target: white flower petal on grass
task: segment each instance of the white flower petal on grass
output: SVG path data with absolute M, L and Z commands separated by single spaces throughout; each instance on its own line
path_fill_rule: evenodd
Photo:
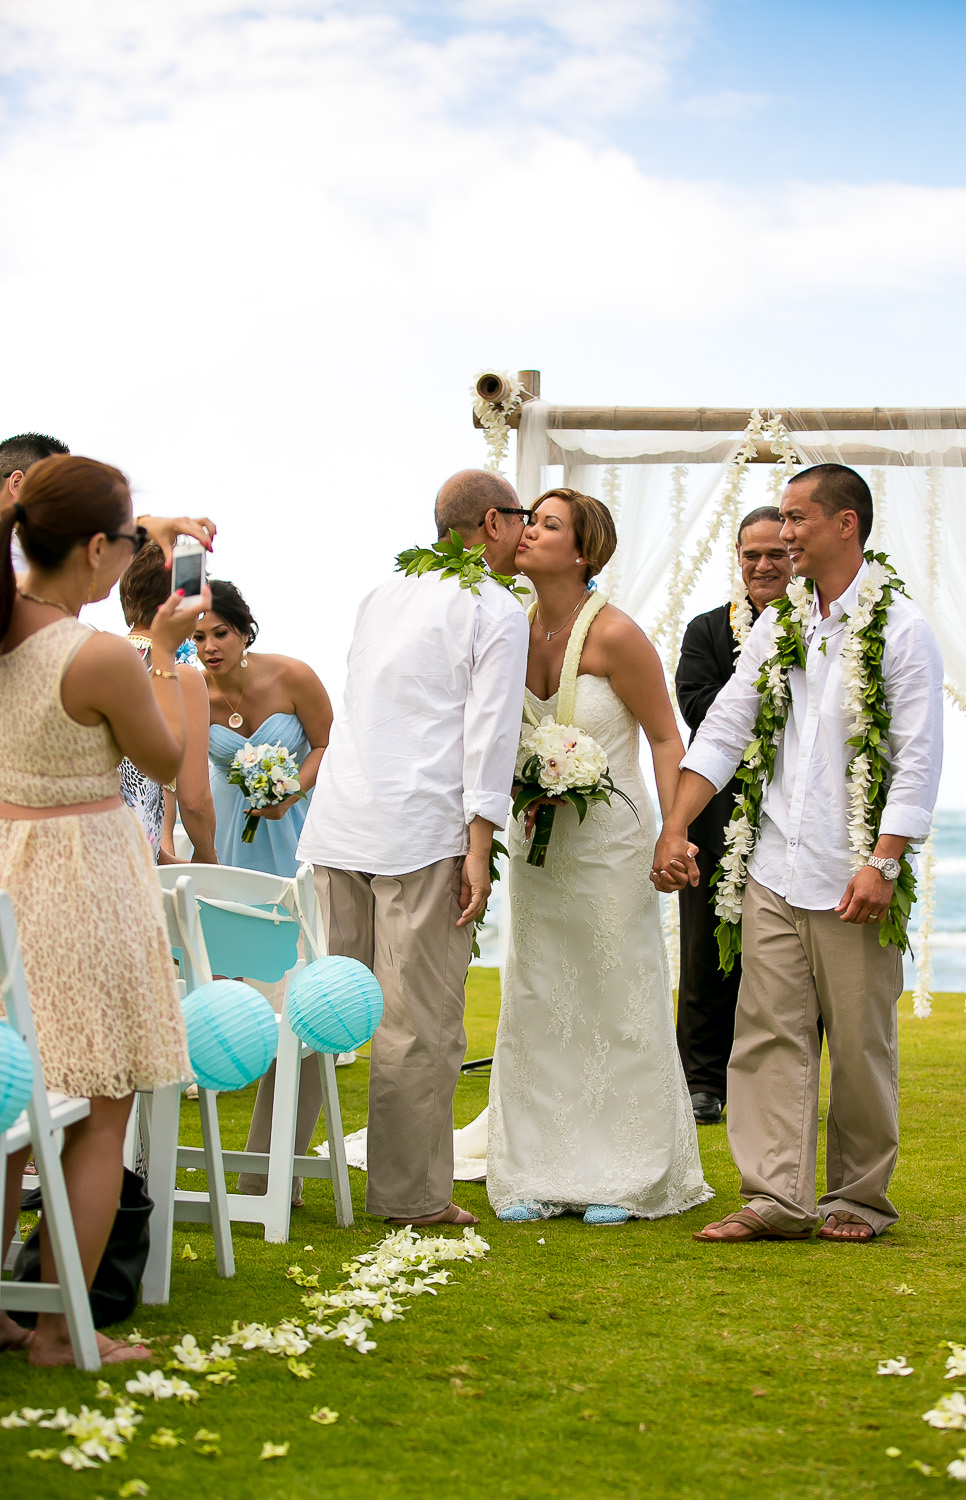
M 952 1351 L 946 1361 L 946 1379 L 953 1379 L 966 1377 L 966 1346 L 950 1342 L 946 1345 Z M 26 1415 L 25 1408 L 22 1415 Z
M 137 1377 L 126 1382 L 126 1389 L 130 1394 L 149 1396 L 154 1400 L 178 1399 L 186 1403 L 196 1401 L 199 1394 L 197 1390 L 176 1376 L 169 1378 L 160 1370 L 140 1371 Z
M 11 1430 L 20 1427 L 26 1427 L 33 1424 L 24 1418 L 15 1410 L 0 1420 L 0 1428 Z
M 905 1355 L 896 1358 L 879 1361 L 876 1372 L 880 1376 L 907 1376 L 914 1373 L 914 1368 L 908 1365 Z
M 267 1441 L 263 1443 L 262 1449 L 259 1455 L 259 1460 L 269 1460 L 287 1456 L 291 1444 L 287 1442 L 280 1445 L 275 1445 Z
M 935 1407 L 923 1415 L 923 1420 L 935 1428 L 954 1430 L 966 1430 L 966 1397 L 962 1391 L 956 1391 L 940 1398 Z
M 51 1448 L 42 1449 L 41 1448 L 29 1450 L 27 1455 L 29 1459 L 33 1459 L 43 1461 L 48 1461 L 55 1460 L 58 1456 L 58 1450 Z
M 330 1425 L 338 1420 L 339 1413 L 333 1411 L 327 1407 L 321 1407 L 312 1411 L 309 1415 L 309 1419 L 319 1425 Z
M 887 1457 L 894 1458 L 901 1456 L 901 1452 L 902 1450 L 894 1446 L 889 1446 L 885 1451 Z

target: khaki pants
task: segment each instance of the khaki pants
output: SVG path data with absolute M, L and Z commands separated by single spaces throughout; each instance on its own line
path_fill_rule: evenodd
M 384 995 L 384 1015 L 371 1043 L 369 1099 L 367 1211 L 387 1218 L 436 1214 L 450 1204 L 453 1185 L 453 1097 L 466 1047 L 463 1025 L 466 975 L 471 954 L 473 926 L 457 928 L 462 858 L 448 858 L 404 875 L 386 876 L 315 867 L 315 879 L 329 951 L 355 958 L 372 969 Z
M 747 1205 L 778 1230 L 806 1231 L 838 1209 L 856 1213 L 880 1233 L 899 1217 L 886 1194 L 898 1151 L 898 1059 L 896 1002 L 902 986 L 901 958 L 895 946 L 880 947 L 877 924 L 845 924 L 834 912 L 797 909 L 766 888 L 749 879 L 743 903 L 742 966 L 734 1045 L 728 1070 L 728 1135 Z M 831 1095 L 827 1124 L 827 1192 L 816 1205 L 816 1164 L 820 1046 L 816 1024 L 822 1016 L 831 1066 Z

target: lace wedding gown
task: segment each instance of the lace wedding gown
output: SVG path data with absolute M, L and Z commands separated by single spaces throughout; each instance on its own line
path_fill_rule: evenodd
M 577 679 L 573 722 L 604 746 L 615 784 L 630 797 L 640 818 L 620 799 L 592 805 L 581 826 L 571 805 L 557 808 L 545 868 L 528 867 L 521 823 L 511 825 L 509 890 L 510 932 L 488 1110 L 487 1184 L 490 1201 L 497 1212 L 520 1200 L 547 1205 L 547 1214 L 599 1204 L 622 1206 L 633 1216 L 651 1218 L 684 1211 L 714 1196 L 703 1177 L 692 1109 L 676 1046 L 669 974 L 661 931 L 658 898 L 649 878 L 655 835 L 653 807 L 639 771 L 639 724 L 606 679 L 584 674 Z M 538 717 L 555 714 L 558 696 L 542 701 L 527 690 L 527 704 Z

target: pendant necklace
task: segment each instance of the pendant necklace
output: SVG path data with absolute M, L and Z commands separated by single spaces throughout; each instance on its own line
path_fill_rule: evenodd
M 229 727 L 238 730 L 243 723 L 243 717 L 239 711 L 240 705 L 247 686 L 248 679 L 246 679 L 234 709 L 229 715 L 228 722 Z M 214 685 L 225 703 L 231 709 L 232 705 L 216 682 Z
M 536 616 L 540 629 L 545 631 L 547 641 L 551 640 L 553 636 L 559 633 L 569 625 L 577 611 L 580 607 L 589 590 L 585 589 L 571 613 L 561 626 L 552 631 L 547 630 L 543 622 L 539 617 L 539 611 Z

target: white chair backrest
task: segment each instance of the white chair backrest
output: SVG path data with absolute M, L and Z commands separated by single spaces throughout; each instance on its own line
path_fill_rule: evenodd
M 311 866 L 303 866 L 294 879 L 235 867 L 191 864 L 190 877 L 201 914 L 201 923 L 213 972 L 245 975 L 267 981 L 279 980 L 298 962 L 297 938 L 304 936 L 307 960 L 326 953 Z M 163 888 L 176 887 L 183 866 L 163 866 L 157 870 Z
M 212 973 L 199 918 L 192 878 L 180 872 L 173 886 L 162 889 L 163 901 L 171 947 L 178 952 L 180 968 L 186 991 L 191 991 L 212 978 Z

